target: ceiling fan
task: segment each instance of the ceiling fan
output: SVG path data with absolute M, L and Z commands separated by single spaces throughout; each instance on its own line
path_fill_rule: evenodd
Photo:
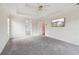
M 47 9 L 46 8 L 50 6 L 50 4 L 44 3 L 27 3 L 23 6 L 25 6 L 25 8 L 31 9 L 39 13 L 43 12 L 41 11 L 46 11 Z M 18 11 L 16 13 L 23 15 L 26 15 L 26 13 L 16 10 Z
M 38 3 L 34 5 L 29 4 L 25 4 L 26 7 L 38 9 L 36 10 L 41 11 L 44 10 L 47 6 L 48 8 L 49 4 L 43 3 L 44 4 L 40 3 Z

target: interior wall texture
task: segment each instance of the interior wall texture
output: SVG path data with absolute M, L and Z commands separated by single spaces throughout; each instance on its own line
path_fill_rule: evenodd
M 59 40 L 65 41 L 71 43 L 78 45 L 79 45 L 79 10 L 78 12 L 79 9 L 74 10 L 76 9 L 73 10 L 73 11 L 66 12 L 62 14 L 63 13 L 60 13 L 52 17 L 52 18 L 56 19 L 54 18 L 59 18 L 64 17 L 65 19 L 65 27 L 54 27 L 46 26 L 46 35 L 50 37 L 55 38 Z M 47 22 L 47 24 L 50 24 L 51 21 L 48 17 Z
M 8 16 L 6 15 L 8 15 L 5 11 L 5 10 L 1 5 L 0 3 L 0 53 L 1 53 L 4 47 L 9 39 L 8 30 L 8 22 L 7 19 L 8 21 Z
M 13 18 L 12 16 L 11 21 L 11 36 L 10 34 L 11 38 L 26 38 L 30 36 L 37 36 L 41 34 L 40 24 L 40 20 L 36 19 L 32 20 L 33 19 L 29 19 L 31 20 L 31 24 L 27 27 L 25 27 L 25 25 L 29 25 L 24 22 L 28 19 L 14 18 L 16 17 Z M 26 32 L 26 28 L 30 27 L 32 24 L 32 27 L 28 30 L 30 31 L 30 35 L 27 35 Z
M 11 38 L 22 38 L 23 37 L 24 38 L 26 36 L 25 31 L 25 23 L 24 19 L 16 18 L 11 18 L 11 28 L 10 26 L 11 32 Z

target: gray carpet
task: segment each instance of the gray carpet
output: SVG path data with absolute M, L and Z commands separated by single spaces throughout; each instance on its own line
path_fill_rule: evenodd
M 79 46 L 74 45 L 66 42 L 55 39 L 49 37 L 43 36 L 38 36 L 34 37 L 31 37 L 27 39 L 13 39 L 8 42 L 4 49 L 2 53 L 2 55 L 78 55 L 79 53 Z

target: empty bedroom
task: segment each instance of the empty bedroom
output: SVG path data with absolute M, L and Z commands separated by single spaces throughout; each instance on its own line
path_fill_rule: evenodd
M 79 55 L 79 3 L 0 3 L 0 54 L 3 55 Z

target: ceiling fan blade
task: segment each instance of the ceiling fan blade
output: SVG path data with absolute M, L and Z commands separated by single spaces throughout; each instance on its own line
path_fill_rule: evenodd
M 76 3 L 76 5 L 79 5 L 79 3 Z
M 75 6 L 79 5 L 79 3 L 75 3 L 75 4 L 72 5 Z

